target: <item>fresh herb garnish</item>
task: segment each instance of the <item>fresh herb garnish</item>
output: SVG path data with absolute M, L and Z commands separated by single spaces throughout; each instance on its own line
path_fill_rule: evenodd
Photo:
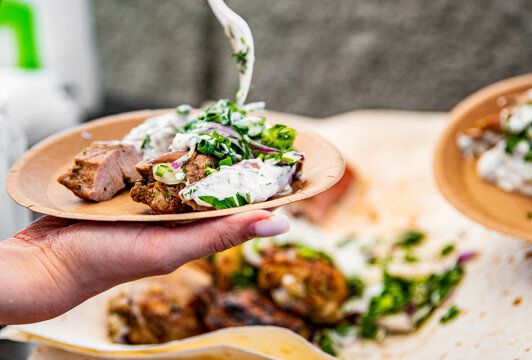
M 406 248 L 414 246 L 420 244 L 424 239 L 426 235 L 422 232 L 418 230 L 410 230 L 401 235 L 397 243 L 399 245 Z
M 224 209 L 237 207 L 247 205 L 248 201 L 241 195 L 238 192 L 235 197 L 228 197 L 222 200 L 220 200 L 214 196 L 199 196 L 200 200 L 205 202 L 216 208 L 220 209 Z
M 415 311 L 412 316 L 416 326 L 420 326 L 432 313 L 437 306 L 441 305 L 444 300 L 448 297 L 454 287 L 459 283 L 463 276 L 463 270 L 460 266 L 456 266 L 451 269 L 442 273 L 434 274 L 422 279 L 407 279 L 395 276 L 385 273 L 383 290 L 380 295 L 373 297 L 370 302 L 370 306 L 367 312 L 362 315 L 361 333 L 363 337 L 373 339 L 376 337 L 379 329 L 376 321 L 378 317 L 398 313 L 402 311 L 406 311 L 407 307 L 412 307 Z
M 229 280 L 231 285 L 236 288 L 242 288 L 246 287 L 253 286 L 257 283 L 257 277 L 258 273 L 257 269 L 246 263 L 244 263 L 241 269 L 236 271 L 232 273 Z
M 406 253 L 404 257 L 404 260 L 407 262 L 413 263 L 414 262 L 418 262 L 419 260 L 420 259 L 413 254 L 411 253 Z
M 83 148 L 82 152 L 84 156 L 86 153 L 87 149 L 85 148 Z
M 455 245 L 451 243 L 452 244 L 448 244 L 441 249 L 441 254 L 442 256 L 446 256 L 452 253 L 455 249 Z
M 457 317 L 456 316 L 460 313 L 460 312 L 459 308 L 455 305 L 453 304 L 448 310 L 440 319 L 440 323 L 446 323 Z
M 239 71 L 242 75 L 247 69 L 247 56 L 249 51 L 249 47 L 245 50 L 241 50 L 235 53 L 231 54 L 231 57 L 235 58 Z
M 356 297 L 360 297 L 363 295 L 365 287 L 365 283 L 364 282 L 360 277 L 356 275 L 352 275 L 347 278 L 347 284 L 349 289 L 350 295 Z
M 278 124 L 264 131 L 263 131 L 261 139 L 263 145 L 274 148 L 282 150 L 289 150 L 292 146 L 296 136 L 297 132 L 293 129 L 281 124 Z
M 314 249 L 301 244 L 297 244 L 294 246 L 300 256 L 304 258 L 309 260 L 322 259 L 332 264 L 333 260 L 331 256 L 324 252 L 323 251 Z
M 322 349 L 321 350 L 333 356 L 336 356 L 337 354 L 335 347 L 333 343 L 332 337 L 330 332 L 326 330 L 327 331 L 324 331 L 320 338 L 318 342 L 318 346 Z
M 143 149 L 151 143 L 151 137 L 150 135 L 146 135 L 146 136 L 142 142 L 141 147 L 141 149 Z

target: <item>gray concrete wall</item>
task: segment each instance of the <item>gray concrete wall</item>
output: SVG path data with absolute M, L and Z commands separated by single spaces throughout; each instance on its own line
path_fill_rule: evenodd
M 254 34 L 257 58 L 254 82 L 250 100 L 265 100 L 271 109 L 314 116 L 325 116 L 353 109 L 378 108 L 426 110 L 447 110 L 469 93 L 489 83 L 518 74 L 532 71 L 532 12 L 529 0 L 235 0 L 227 3 L 248 21 Z M 237 72 L 231 55 L 231 47 L 205 2 L 189 0 L 94 0 L 94 5 L 106 94 L 112 99 L 127 99 L 131 106 L 141 103 L 155 106 L 172 105 L 185 102 L 197 105 L 205 100 L 233 96 L 237 80 Z

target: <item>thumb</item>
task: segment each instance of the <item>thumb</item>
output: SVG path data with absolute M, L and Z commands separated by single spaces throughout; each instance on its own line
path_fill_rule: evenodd
M 196 259 L 222 251 L 238 245 L 246 241 L 256 237 L 268 237 L 278 235 L 287 232 L 290 227 L 288 220 L 285 215 L 275 215 L 268 211 L 262 210 L 257 210 L 225 217 L 207 220 L 184 226 L 182 231 L 179 235 L 180 238 L 189 238 L 187 246 L 182 249 L 182 255 L 188 261 Z

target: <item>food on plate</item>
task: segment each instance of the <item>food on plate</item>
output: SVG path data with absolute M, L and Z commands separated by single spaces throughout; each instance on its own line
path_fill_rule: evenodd
M 424 248 L 429 236 L 418 229 L 408 229 L 389 239 L 374 235 L 347 236 L 328 232 L 305 219 L 291 217 L 291 232 L 279 236 L 252 240 L 240 246 L 209 257 L 202 262 L 201 272 L 213 278 L 212 285 L 195 295 L 201 305 L 195 315 L 205 332 L 233 326 L 270 325 L 285 327 L 309 339 L 329 354 L 339 354 L 346 349 L 363 341 L 381 341 L 390 336 L 413 333 L 440 307 L 449 299 L 464 275 L 466 262 L 476 254 L 459 248 L 458 244 L 448 243 L 441 247 Z M 138 345 L 138 337 L 128 336 L 127 327 L 121 338 Z M 122 323 L 135 322 L 134 318 L 121 316 Z M 149 317 L 142 317 L 146 328 L 151 326 Z M 177 322 L 158 326 L 162 328 L 177 326 Z M 162 291 L 175 291 L 169 283 Z M 117 332 L 108 328 L 111 335 Z M 138 306 L 130 302 L 129 307 Z
M 128 185 L 133 183 L 140 177 L 134 170 L 134 165 L 141 160 L 141 156 L 137 151 L 134 146 L 114 141 L 98 141 L 85 148 L 74 158 L 75 164 L 72 168 L 58 178 L 58 182 L 68 188 L 77 196 L 84 199 L 94 201 L 104 201 L 110 199 L 119 191 Z
M 489 116 L 480 120 L 473 128 L 468 129 L 458 136 L 457 141 L 458 146 L 464 156 L 471 158 L 478 158 L 476 169 L 479 176 L 485 180 L 495 184 L 502 189 L 509 192 L 516 192 L 532 197 L 532 89 L 523 93 L 506 99 L 507 104 L 498 115 Z
M 241 106 L 228 100 L 221 100 L 195 115 L 190 114 L 190 107 L 179 106 L 176 111 L 151 118 L 130 131 L 121 141 L 95 142 L 76 156 L 74 167 L 57 180 L 80 198 L 95 201 L 106 201 L 128 185 L 135 184 L 130 193 L 134 201 L 146 204 L 157 214 L 165 214 L 230 208 L 265 201 L 274 196 L 292 193 L 292 183 L 301 176 L 304 154 L 297 151 L 293 144 L 297 134 L 295 130 L 282 124 L 269 125 L 264 116 L 251 115 L 250 111 L 263 109 L 263 102 Z
M 228 100 L 220 100 L 203 111 L 177 130 L 170 148 L 171 152 L 143 162 L 137 166 L 137 170 L 142 177 L 131 191 L 131 197 L 136 201 L 148 204 L 157 213 L 172 213 L 230 208 L 267 200 L 273 196 L 292 193 L 291 183 L 300 177 L 304 156 L 293 147 L 296 131 L 284 125 L 269 125 L 263 116 L 248 115 L 249 106 L 240 106 Z

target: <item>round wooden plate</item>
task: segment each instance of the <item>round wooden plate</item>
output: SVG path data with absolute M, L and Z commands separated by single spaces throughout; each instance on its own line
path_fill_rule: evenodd
M 148 118 L 171 110 L 148 110 L 125 113 L 92 121 L 44 140 L 31 149 L 13 166 L 7 178 L 7 191 L 17 203 L 34 211 L 59 217 L 84 220 L 115 221 L 153 221 L 186 222 L 238 213 L 256 209 L 270 209 L 308 198 L 329 189 L 342 177 L 345 169 L 345 162 L 339 151 L 330 143 L 318 135 L 301 129 L 301 122 L 292 116 L 275 113 L 267 113 L 269 123 L 282 123 L 299 129 L 295 144 L 298 149 L 306 154 L 302 179 L 294 183 L 294 193 L 277 197 L 267 201 L 230 209 L 159 215 L 153 214 L 149 206 L 135 202 L 130 198 L 128 190 L 123 190 L 110 200 L 98 203 L 89 202 L 78 198 L 69 190 L 57 182 L 57 177 L 72 166 L 74 156 L 95 140 L 111 140 L 120 139 L 132 129 Z
M 464 158 L 457 147 L 456 140 L 458 134 L 471 127 L 481 118 L 499 113 L 501 109 L 497 100 L 503 96 L 524 91 L 532 87 L 532 74 L 527 74 L 499 82 L 482 89 L 468 97 L 456 106 L 450 113 L 450 123 L 441 136 L 437 145 L 434 158 L 434 169 L 436 181 L 441 192 L 453 206 L 472 219 L 492 229 L 530 241 L 532 241 L 532 198 L 520 194 L 507 192 L 490 183 L 483 180 L 477 175 L 475 168 L 476 161 Z

